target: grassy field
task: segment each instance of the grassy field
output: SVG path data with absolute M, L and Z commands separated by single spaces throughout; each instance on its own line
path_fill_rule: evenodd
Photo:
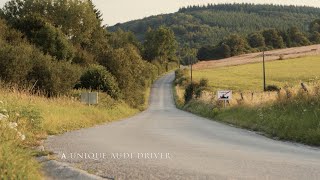
M 278 139 L 292 141 L 315 146 L 320 146 L 320 61 L 320 56 L 314 56 L 285 60 L 274 61 L 266 63 L 267 71 L 267 79 L 268 85 L 276 85 L 282 88 L 279 92 L 262 92 L 262 64 L 250 64 L 202 70 L 196 70 L 194 74 L 196 81 L 206 77 L 209 81 L 209 88 L 204 91 L 200 97 L 195 97 L 190 101 L 186 103 L 184 97 L 186 87 L 185 83 L 175 87 L 174 95 L 177 107 L 184 110 L 215 120 L 240 127 L 260 132 L 270 137 Z M 241 92 L 235 92 L 231 101 L 227 108 L 223 108 L 223 103 L 216 98 L 215 91 L 219 89 L 228 89 Z M 301 82 L 305 82 L 308 87 L 308 92 L 302 89 L 300 85 Z
M 77 99 L 69 97 L 63 97 L 52 99 L 48 99 L 44 97 L 34 96 L 24 92 L 19 92 L 6 89 L 0 89 L 0 112 L 2 116 L 0 120 L 0 179 L 42 179 L 42 175 L 40 172 L 40 164 L 32 158 L 38 153 L 31 148 L 40 145 L 41 140 L 45 139 L 47 135 L 52 135 L 88 127 L 107 122 L 113 121 L 127 117 L 139 112 L 139 110 L 131 108 L 123 102 L 116 101 L 105 95 L 100 94 L 100 105 L 96 106 L 88 106 L 80 103 Z M 25 140 L 21 139 L 24 135 Z M 13 124 L 16 123 L 17 127 Z
M 260 132 L 267 136 L 277 139 L 297 142 L 310 145 L 320 146 L 320 92 L 317 93 L 319 94 L 310 96 L 302 93 L 295 97 L 290 99 L 283 98 L 282 100 L 269 104 L 265 104 L 253 107 L 251 106 L 241 105 L 223 109 L 217 108 L 216 104 L 212 103 L 204 102 L 200 100 L 193 100 L 186 104 L 182 109 L 204 117 L 234 125 L 238 127 Z
M 195 70 L 194 73 L 194 79 L 199 80 L 202 78 L 208 78 L 211 89 L 215 91 L 221 89 L 225 89 L 237 91 L 263 91 L 263 79 L 262 63 L 256 63 L 254 64 L 249 64 L 236 66 L 224 67 L 217 68 L 213 69 Z M 309 57 L 305 57 L 287 60 L 281 60 L 269 62 L 266 63 L 266 79 L 267 85 L 276 85 L 279 87 L 283 87 L 286 85 L 290 86 L 294 86 L 299 85 L 302 81 L 307 83 L 320 81 L 320 56 L 311 56 Z

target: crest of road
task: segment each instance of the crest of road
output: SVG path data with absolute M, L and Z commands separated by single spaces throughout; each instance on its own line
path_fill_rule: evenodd
M 164 76 L 155 82 L 152 88 L 149 109 L 133 117 L 119 121 L 82 130 L 71 132 L 58 136 L 49 137 L 45 144 L 46 148 L 57 154 L 57 160 L 65 162 L 75 167 L 108 179 L 238 179 L 282 179 L 299 180 L 304 179 L 315 180 L 320 178 L 320 149 L 292 143 L 273 140 L 246 130 L 239 129 L 194 115 L 176 108 L 173 100 L 172 83 L 175 74 L 171 73 Z

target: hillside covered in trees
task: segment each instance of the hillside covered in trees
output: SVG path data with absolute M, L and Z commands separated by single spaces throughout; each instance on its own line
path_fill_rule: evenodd
M 182 8 L 176 13 L 148 17 L 140 20 L 131 21 L 126 23 L 116 25 L 108 28 L 110 30 L 114 31 L 120 28 L 127 31 L 128 30 L 137 35 L 138 39 L 143 39 L 149 27 L 152 28 L 156 28 L 164 25 L 172 29 L 181 45 L 189 45 L 192 47 L 199 48 L 205 45 L 209 45 L 216 44 L 221 41 L 224 37 L 234 33 L 239 33 L 242 35 L 246 35 L 250 33 L 264 29 L 273 28 L 284 30 L 294 26 L 304 31 L 308 30 L 309 23 L 320 16 L 320 9 L 311 7 L 282 6 L 274 5 L 233 4 L 223 4 L 219 5 L 210 5 L 202 7 L 197 6 Z
M 193 6 L 182 8 L 176 13 L 148 17 L 140 20 L 131 21 L 126 23 L 116 25 L 108 28 L 111 31 L 115 31 L 120 28 L 126 31 L 131 31 L 137 36 L 139 40 L 143 41 L 145 34 L 149 28 L 157 28 L 160 26 L 166 26 L 173 30 L 181 48 L 180 53 L 184 55 L 189 53 L 191 54 L 203 47 L 211 46 L 215 46 L 233 34 L 236 34 L 242 37 L 246 37 L 253 33 L 265 30 L 275 29 L 280 32 L 285 32 L 292 27 L 294 31 L 298 30 L 302 33 L 307 33 L 311 22 L 320 17 L 320 9 L 311 7 L 290 6 L 270 5 L 238 4 L 224 4 L 214 5 L 210 4 L 206 6 Z M 275 32 L 266 32 L 270 34 Z
M 44 1 L 24 0 L 9 0 L 0 11 L 0 82 L 12 85 L 51 97 L 64 95 L 76 88 L 81 89 L 96 90 L 107 93 L 111 97 L 117 100 L 122 100 L 134 108 L 140 108 L 145 102 L 146 90 L 157 76 L 170 69 L 177 66 L 176 50 L 177 44 L 172 30 L 162 27 L 148 31 L 145 44 L 140 44 L 132 33 L 121 31 L 109 33 L 102 24 L 101 13 L 90 0 L 48 0 Z

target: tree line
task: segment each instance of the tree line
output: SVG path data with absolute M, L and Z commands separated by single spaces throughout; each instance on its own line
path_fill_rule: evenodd
M 284 5 L 264 4 L 242 3 L 236 3 L 214 4 L 210 3 L 206 5 L 194 5 L 180 8 L 178 12 L 188 12 L 206 10 L 227 11 L 235 12 L 240 11 L 252 13 L 265 13 L 268 11 L 276 11 L 280 13 L 293 13 L 314 14 L 319 14 L 319 12 L 320 8 L 314 7 L 303 6 L 289 5 Z
M 139 41 L 143 42 L 150 27 L 154 29 L 164 25 L 173 30 L 177 40 L 179 43 L 179 53 L 184 60 L 192 61 L 190 57 L 185 55 L 186 50 L 190 54 L 202 47 L 213 46 L 219 43 L 232 34 L 237 34 L 244 37 L 249 34 L 267 29 L 275 29 L 281 31 L 286 31 L 292 27 L 297 27 L 302 33 L 308 33 L 310 22 L 320 18 L 320 9 L 318 8 L 299 6 L 262 5 L 246 4 L 210 4 L 206 6 L 191 6 L 182 8 L 176 13 L 153 16 L 116 25 L 111 27 L 107 27 L 108 30 L 115 31 L 120 28 L 126 31 L 130 31 L 136 35 Z
M 49 97 L 63 95 L 75 88 L 82 88 L 102 91 L 109 94 L 113 98 L 125 101 L 133 107 L 139 108 L 145 101 L 145 92 L 155 78 L 160 74 L 177 66 L 176 50 L 178 45 L 172 30 L 165 27 L 160 27 L 149 30 L 144 42 L 140 42 L 133 33 L 120 30 L 113 32 L 108 32 L 102 24 L 102 14 L 90 0 L 43 0 L 39 1 L 29 0 L 9 0 L 0 11 L 0 80 L 6 83 L 16 84 L 20 87 L 32 87 L 31 92 L 41 92 Z
M 197 59 L 202 60 L 215 60 L 225 58 L 242 54 L 246 53 L 257 52 L 267 50 L 304 46 L 314 44 L 320 44 L 320 20 L 314 20 L 309 27 L 309 32 L 307 33 L 302 32 L 298 27 L 292 27 L 284 31 L 277 29 L 268 29 L 261 31 L 254 32 L 244 37 L 237 34 L 233 34 L 227 37 L 221 42 L 214 46 L 205 46 L 200 48 L 197 54 Z

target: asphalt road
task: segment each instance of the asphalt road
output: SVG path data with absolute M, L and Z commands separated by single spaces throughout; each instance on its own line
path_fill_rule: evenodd
M 144 112 L 131 118 L 108 124 L 72 132 L 59 136 L 51 136 L 45 143 L 46 148 L 57 153 L 57 160 L 69 163 L 73 166 L 108 179 L 199 179 L 276 179 L 305 180 L 320 179 L 320 150 L 316 148 L 285 142 L 276 141 L 256 134 L 256 133 L 232 127 L 213 121 L 176 109 L 173 101 L 171 85 L 174 75 L 171 73 L 158 80 L 154 85 L 151 92 L 150 107 Z M 121 153 L 129 153 L 124 155 Z

